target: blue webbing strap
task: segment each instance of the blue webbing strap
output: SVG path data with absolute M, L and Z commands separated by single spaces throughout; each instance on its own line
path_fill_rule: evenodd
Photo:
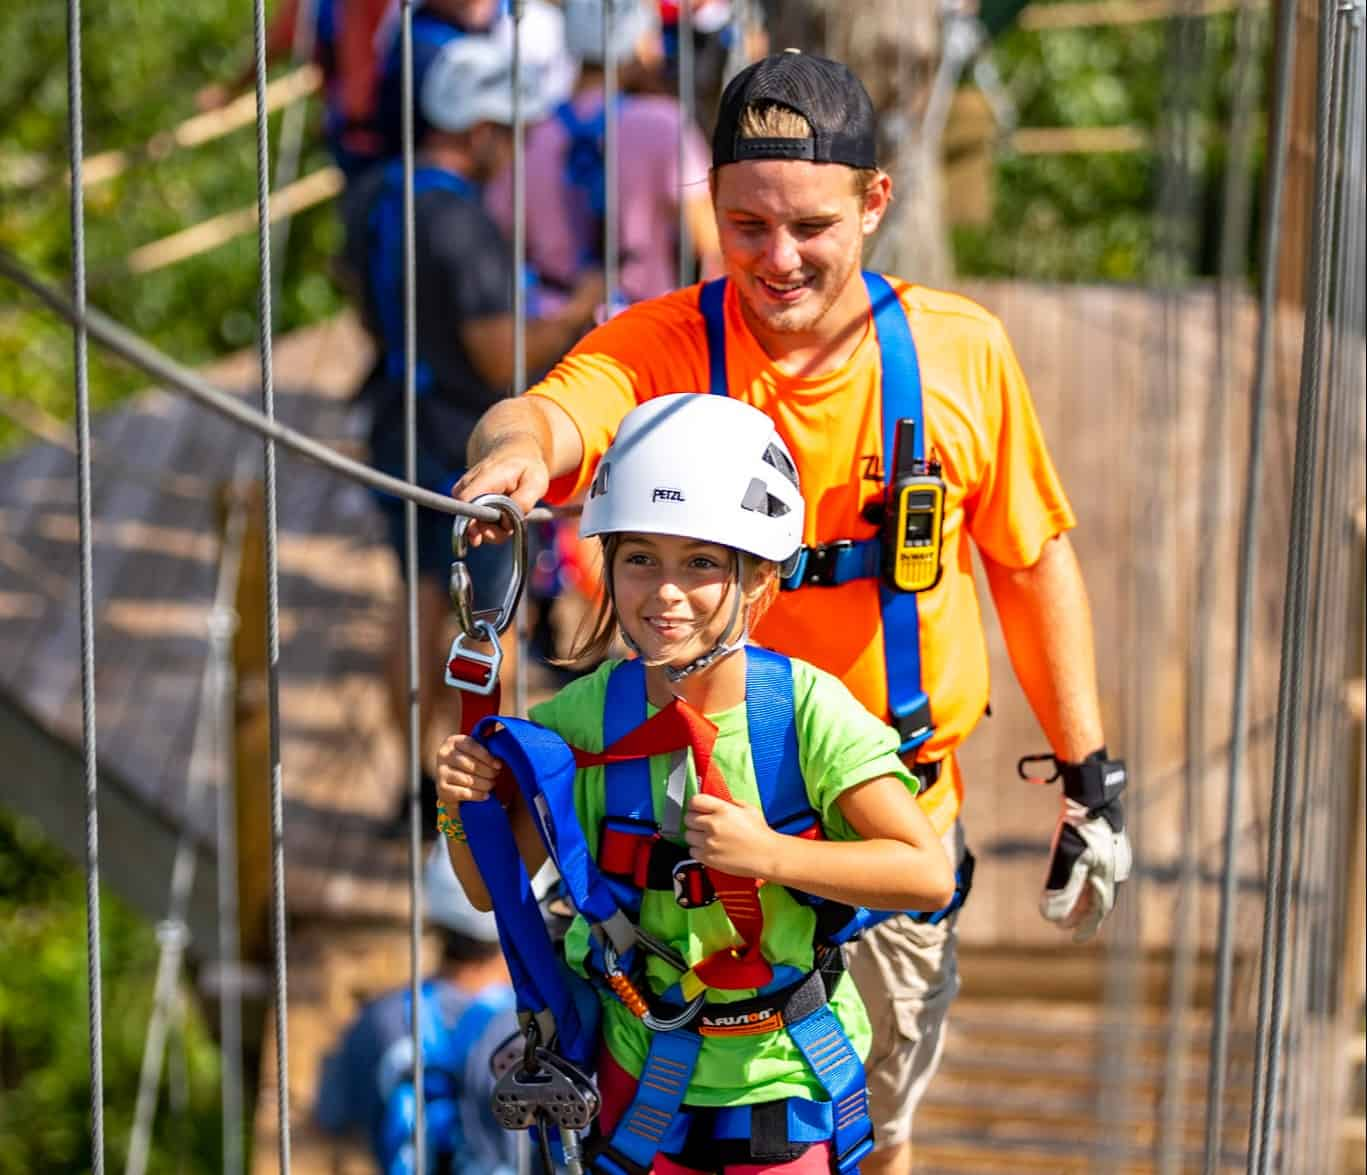
M 724 303 L 726 278 L 718 278 L 702 284 L 699 296 L 699 307 L 705 321 L 709 360 L 709 393 L 719 395 L 729 395 L 726 368 L 726 357 Z
M 924 457 L 925 433 L 920 372 L 916 349 L 904 311 L 894 290 L 883 276 L 866 270 L 863 275 L 871 304 L 882 369 L 880 390 L 885 477 L 890 481 L 895 475 L 894 462 L 897 419 L 908 416 L 917 422 L 913 442 L 914 457 Z M 921 686 L 918 607 L 915 593 L 893 591 L 879 583 L 885 650 L 884 659 L 890 710 L 895 721 L 923 713 L 926 719 L 904 735 L 900 749 L 903 753 L 923 743 L 933 733 L 927 696 Z M 709 352 L 710 393 L 727 395 L 724 306 L 725 278 L 703 284 L 698 305 L 704 319 Z M 857 578 L 879 578 L 881 554 L 878 539 L 856 541 L 829 553 L 835 565 L 827 583 L 838 584 Z M 894 635 L 897 647 L 889 647 Z
M 597 997 L 584 981 L 572 975 L 555 950 L 518 850 L 507 812 L 497 801 L 460 804 L 460 816 L 467 833 L 469 847 L 491 897 L 501 945 L 521 1011 L 537 1016 L 548 1012 L 554 1022 L 557 1050 L 575 1065 L 592 1067 L 597 1049 Z M 478 737 L 517 772 L 516 735 L 506 739 L 488 737 L 487 721 L 475 729 Z M 569 760 L 569 778 L 573 780 L 573 759 L 563 742 L 559 743 Z M 563 766 L 552 759 L 549 775 L 563 774 Z M 565 854 L 573 865 L 579 856 L 572 850 Z M 540 812 L 541 806 L 532 803 L 533 812 Z
M 654 1033 L 633 1098 L 607 1144 L 594 1159 L 593 1168 L 608 1175 L 636 1175 L 643 1170 L 649 1171 L 656 1153 L 678 1151 L 683 1145 L 689 1120 L 679 1112 L 702 1045 L 702 1037 L 695 1032 L 684 1029 L 666 1033 Z M 635 1167 L 623 1164 L 623 1158 Z
M 926 432 L 919 362 L 906 314 L 895 292 L 884 276 L 866 270 L 863 275 L 870 299 L 881 358 L 882 384 L 883 462 L 888 485 L 897 475 L 894 466 L 897 419 L 910 416 L 916 423 L 913 440 L 913 458 L 924 459 Z M 889 707 L 895 721 L 922 710 L 926 719 L 916 728 L 903 734 L 902 753 L 922 744 L 933 733 L 927 696 L 922 688 L 917 594 L 895 591 L 879 583 L 885 647 L 884 656 Z M 898 634 L 897 649 L 886 647 L 894 634 Z
M 610 825 L 636 832 L 655 827 L 649 759 L 638 759 L 604 765 L 606 822 Z M 621 662 L 609 674 L 606 690 L 603 724 L 603 746 L 611 746 L 647 719 L 647 699 L 643 664 L 638 658 Z M 633 914 L 640 910 L 641 892 L 629 884 L 610 879 L 608 883 L 622 908 Z
M 832 1141 L 837 1170 L 842 1173 L 857 1169 L 858 1162 L 873 1149 L 871 1120 L 868 1111 L 868 1097 L 863 1065 L 829 1004 L 823 1004 L 801 1020 L 787 1024 L 787 1030 L 819 1080 L 830 1101 L 832 1117 Z

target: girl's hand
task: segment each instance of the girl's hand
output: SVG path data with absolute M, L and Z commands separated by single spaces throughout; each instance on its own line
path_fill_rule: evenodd
M 714 796 L 698 793 L 691 799 L 684 821 L 686 841 L 694 858 L 706 866 L 737 876 L 767 879 L 774 872 L 771 864 L 779 850 L 781 835 L 768 826 L 763 813 L 758 808 L 730 802 Z
M 453 814 L 458 803 L 484 800 L 488 798 L 503 767 L 501 761 L 492 756 L 486 748 L 469 735 L 457 734 L 448 737 L 439 748 L 437 780 L 438 797 Z

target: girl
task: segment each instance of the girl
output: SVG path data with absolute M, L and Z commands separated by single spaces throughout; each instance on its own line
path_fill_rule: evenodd
M 866 1012 L 841 963 L 839 937 L 829 935 L 831 910 L 938 910 L 954 896 L 954 872 L 914 797 L 916 783 L 898 758 L 896 734 L 857 703 L 836 677 L 746 644 L 747 633 L 778 590 L 779 568 L 802 542 L 804 510 L 793 461 L 769 419 L 756 408 L 722 396 L 685 394 L 657 397 L 630 412 L 600 465 L 584 509 L 580 532 L 602 541 L 606 592 L 592 631 L 575 652 L 579 658 L 603 657 L 617 634 L 638 655 L 635 662 L 610 661 L 531 711 L 531 718 L 592 753 L 677 699 L 709 719 L 718 734 L 700 787 L 692 761 L 664 754 L 649 758 L 648 828 L 622 818 L 619 792 L 626 778 L 616 767 L 580 767 L 575 778 L 575 809 L 600 868 L 639 892 L 639 928 L 667 948 L 649 955 L 644 971 L 644 995 L 677 1008 L 703 989 L 700 1047 L 669 1130 L 659 1124 L 661 1154 L 644 1157 L 630 1131 L 638 1104 L 661 1086 L 650 1029 L 636 1010 L 603 985 L 602 1048 L 598 1072 L 604 1138 L 596 1169 L 613 1172 L 652 1169 L 660 1175 L 771 1172 L 793 1175 L 854 1169 L 869 1131 L 852 1146 L 851 1124 L 864 1107 L 861 1064 L 870 1042 Z M 444 808 L 489 797 L 502 766 L 479 742 L 455 735 L 440 750 L 439 791 Z M 800 804 L 811 819 L 772 827 L 759 801 L 783 748 L 751 745 L 757 726 L 795 735 Z M 457 823 L 445 818 L 451 860 L 475 906 L 490 902 Z M 545 856 L 520 797 L 511 814 L 530 876 Z M 586 925 L 577 918 L 564 943 L 569 964 L 592 976 L 595 954 Z M 838 1037 L 858 1077 L 856 1093 L 835 1089 L 823 1048 Z M 757 892 L 758 920 L 737 914 L 737 878 Z M 753 682 L 777 664 L 783 693 L 764 692 Z M 630 685 L 640 674 L 645 690 L 633 717 Z

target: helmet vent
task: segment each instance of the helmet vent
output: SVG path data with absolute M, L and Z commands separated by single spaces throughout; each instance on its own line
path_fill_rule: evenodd
M 789 457 L 778 445 L 770 443 L 763 456 L 763 460 L 781 473 L 795 486 L 799 485 L 798 475 L 795 466 Z
M 589 495 L 590 499 L 598 497 L 607 492 L 610 469 L 610 463 L 606 461 L 601 461 L 591 486 Z
M 764 483 L 757 478 L 752 479 L 741 501 L 741 508 L 775 518 L 788 513 L 790 508 L 780 499 L 769 493 Z

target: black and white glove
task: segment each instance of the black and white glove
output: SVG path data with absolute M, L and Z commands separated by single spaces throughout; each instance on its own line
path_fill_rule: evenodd
M 1120 797 L 1128 783 L 1124 761 L 1108 759 L 1104 747 L 1077 763 L 1062 762 L 1052 755 L 1027 756 L 1018 762 L 1018 774 L 1032 780 L 1026 769 L 1030 763 L 1053 763 L 1055 774 L 1037 782 L 1062 781 L 1061 812 L 1051 845 L 1049 870 L 1040 898 L 1040 913 L 1047 920 L 1073 932 L 1074 943 L 1090 940 L 1114 905 L 1118 886 L 1130 876 L 1132 857 Z

